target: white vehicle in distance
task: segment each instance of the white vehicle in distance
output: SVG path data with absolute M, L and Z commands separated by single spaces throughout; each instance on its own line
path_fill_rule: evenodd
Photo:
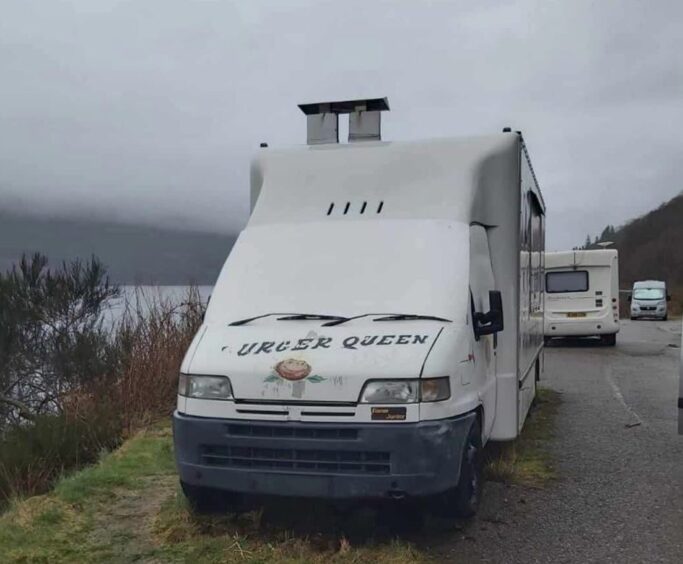
M 193 506 L 201 510 L 220 499 L 234 510 L 250 507 L 261 496 L 311 497 L 332 500 L 376 500 L 419 499 L 444 516 L 471 516 L 477 509 L 482 488 L 482 446 L 489 440 L 512 441 L 520 432 L 535 394 L 543 344 L 543 297 L 544 205 L 521 134 L 509 131 L 488 136 L 396 143 L 380 141 L 380 112 L 389 108 L 386 98 L 299 106 L 308 117 L 308 146 L 284 150 L 262 149 L 252 166 L 252 213 L 220 273 L 202 324 L 182 363 L 174 425 L 175 452 L 182 488 Z M 349 114 L 349 144 L 338 144 L 338 115 Z
M 585 250 L 545 252 L 545 336 L 547 341 L 555 337 L 589 337 L 598 336 L 605 345 L 612 346 L 616 345 L 616 336 L 619 331 L 619 293 L 618 252 L 612 249 L 603 250 Z
M 666 321 L 668 318 L 668 306 L 667 302 L 671 299 L 667 292 L 666 283 L 662 281 L 650 280 L 645 281 L 636 281 L 633 285 L 632 293 L 629 299 L 630 303 L 630 316 L 632 320 L 645 318 L 658 319 Z

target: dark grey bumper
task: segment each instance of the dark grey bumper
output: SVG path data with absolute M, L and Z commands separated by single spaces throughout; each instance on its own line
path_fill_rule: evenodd
M 474 413 L 442 420 L 414 423 L 343 424 L 228 420 L 186 416 L 176 412 L 173 417 L 175 453 L 180 479 L 187 484 L 250 494 L 332 498 L 378 498 L 402 495 L 423 496 L 440 493 L 457 485 L 462 452 Z

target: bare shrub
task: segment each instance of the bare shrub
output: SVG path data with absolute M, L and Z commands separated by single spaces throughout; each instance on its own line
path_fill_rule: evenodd
M 136 289 L 133 301 L 126 304 L 125 311 L 114 332 L 115 349 L 120 353 L 118 372 L 115 389 L 115 398 L 123 418 L 123 425 L 127 432 L 131 432 L 155 419 L 172 413 L 176 397 L 179 368 L 183 357 L 202 321 L 205 308 L 196 287 L 190 287 L 180 303 L 152 292 Z
M 105 268 L 94 256 L 89 262 L 75 261 L 50 270 L 46 257 L 34 255 L 0 276 L 0 502 L 12 495 L 39 493 L 46 490 L 56 478 L 64 472 L 94 461 L 100 450 L 111 448 L 140 427 L 171 413 L 175 404 L 178 373 L 183 356 L 203 319 L 204 309 L 197 288 L 190 288 L 181 301 L 166 298 L 160 293 L 136 289 L 132 298 L 125 300 L 122 313 L 113 319 L 111 307 L 121 296 L 120 290 L 109 283 Z

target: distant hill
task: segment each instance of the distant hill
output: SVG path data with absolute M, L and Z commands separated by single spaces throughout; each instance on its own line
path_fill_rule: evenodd
M 0 270 L 5 271 L 24 253 L 40 252 L 48 257 L 52 265 L 66 259 L 90 257 L 93 253 L 106 264 L 112 281 L 122 284 L 213 284 L 235 240 L 236 236 L 227 234 L 196 232 L 146 226 L 83 220 L 39 217 L 14 212 L 0 211 Z
M 634 281 L 646 279 L 665 280 L 672 290 L 677 301 L 683 301 L 683 192 L 656 209 L 617 228 L 608 225 L 601 235 L 592 242 L 584 244 L 581 248 L 596 248 L 599 241 L 612 241 L 619 252 L 620 282 L 622 289 L 630 289 Z

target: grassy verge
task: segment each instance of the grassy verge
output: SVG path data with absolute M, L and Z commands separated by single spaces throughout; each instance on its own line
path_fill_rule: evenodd
M 151 483 L 156 488 L 165 481 L 175 481 L 171 450 L 171 437 L 168 429 L 153 429 L 140 434 L 127 442 L 118 450 L 104 456 L 99 463 L 59 481 L 55 489 L 49 494 L 12 502 L 8 511 L 0 517 L 0 552 L 3 562 L 75 562 L 126 561 L 128 556 L 144 556 L 148 551 L 143 542 L 123 546 L 127 536 L 133 537 L 144 528 L 144 522 L 154 508 L 155 500 L 147 496 Z M 116 514 L 120 506 L 126 504 L 126 500 L 135 500 L 128 515 Z M 122 527 L 131 530 L 122 534 Z
M 535 487 L 541 487 L 554 478 L 555 474 L 551 459 L 547 449 L 553 437 L 554 421 L 557 410 L 560 403 L 560 394 L 548 389 L 538 388 L 536 402 L 531 410 L 523 431 L 519 438 L 509 443 L 497 443 L 487 446 L 487 457 L 485 469 L 486 478 L 491 481 L 497 481 Z
M 186 562 L 190 561 L 205 562 L 419 562 L 426 559 L 412 545 L 396 540 L 354 547 L 345 537 L 332 535 L 297 535 L 286 529 L 264 523 L 261 514 L 254 513 L 238 518 L 227 516 L 196 516 L 190 512 L 178 488 L 172 460 L 172 443 L 169 429 L 165 426 L 138 434 L 115 452 L 104 456 L 98 464 L 61 480 L 50 494 L 14 502 L 8 511 L 0 517 L 0 553 L 2 562 Z
M 0 561 L 5 562 L 208 562 L 344 562 L 403 563 L 429 561 L 429 556 L 411 543 L 388 536 L 377 540 L 351 541 L 332 524 L 326 523 L 319 504 L 298 504 L 284 509 L 285 519 L 278 519 L 260 512 L 240 516 L 196 516 L 189 509 L 178 489 L 172 455 L 172 440 L 169 428 L 164 424 L 139 433 L 114 452 L 103 456 L 97 464 L 60 480 L 51 493 L 13 502 L 9 510 L 0 517 Z M 552 422 L 559 400 L 557 394 L 543 390 L 519 440 L 489 452 L 487 471 L 489 479 L 510 481 L 535 486 L 545 483 L 553 475 L 545 446 L 552 437 Z M 353 516 L 359 527 L 373 527 L 372 521 L 364 526 L 360 517 Z M 298 526 L 306 520 L 307 528 Z

